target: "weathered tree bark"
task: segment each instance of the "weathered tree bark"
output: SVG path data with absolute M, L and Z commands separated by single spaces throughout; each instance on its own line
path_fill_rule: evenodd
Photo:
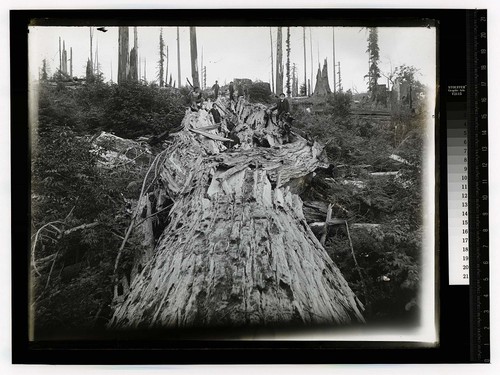
M 129 57 L 129 32 L 128 27 L 119 27 L 118 52 L 119 53 L 118 60 L 118 73 L 117 80 L 118 84 L 126 82 L 128 78 L 130 66 Z
M 180 42 L 179 27 L 177 27 L 177 57 L 178 81 L 178 86 L 179 88 L 182 86 L 181 75 L 180 53 Z
M 91 27 L 89 28 L 90 46 L 90 61 L 92 69 L 92 75 L 94 75 L 93 66 L 94 66 L 93 63 L 93 34 L 94 32 L 93 27 Z
M 164 61 L 165 53 L 164 51 L 165 45 L 163 37 L 162 28 L 160 29 L 159 44 L 159 55 L 160 57 L 158 63 L 158 73 L 159 85 L 160 87 L 164 87 L 165 83 L 164 76 Z
M 281 132 L 270 122 L 266 121 L 265 106 L 251 105 L 240 99 L 232 116 L 227 112 L 226 120 L 235 124 L 232 137 L 240 141 L 239 149 L 226 149 L 222 142 L 192 131 L 201 128 L 215 136 L 226 137 L 211 125 L 207 111 L 186 112 L 182 130 L 173 135 L 173 139 L 158 163 L 156 184 L 153 192 L 144 192 L 153 199 L 145 199 L 147 214 L 161 210 L 167 200 L 172 203 L 166 223 L 151 252 L 141 252 L 132 278 L 129 291 L 122 296 L 122 302 L 115 305 L 114 314 L 109 326 L 113 328 L 181 327 L 225 325 L 308 324 L 345 324 L 363 320 L 361 304 L 306 222 L 302 210 L 302 201 L 293 188 L 293 181 L 309 174 L 322 164 L 317 158 L 324 147 L 297 136 L 293 143 L 281 145 Z M 272 147 L 259 147 L 263 142 Z M 144 228 L 145 234 L 152 228 Z
M 277 38 L 276 72 L 276 94 L 279 95 L 283 92 L 283 72 L 282 39 L 282 27 L 278 27 Z
M 290 73 L 291 75 L 290 57 L 290 53 L 291 49 L 290 44 L 290 29 L 291 28 L 287 27 L 286 48 L 286 93 L 289 98 L 292 94 L 291 81 Z
M 274 68 L 273 43 L 272 32 L 272 28 L 270 27 L 270 33 L 271 51 L 271 88 L 272 92 L 276 94 L 275 87 L 274 89 L 275 84 L 274 79 Z
M 65 75 L 66 74 L 68 73 L 67 62 L 68 58 L 67 57 L 67 52 L 65 48 L 65 41 L 63 41 L 62 59 L 62 71 Z
M 325 58 L 324 62 L 323 69 L 322 71 L 319 67 L 318 70 L 316 79 L 316 83 L 313 96 L 325 96 L 331 93 L 331 91 L 329 85 L 328 74 L 327 61 Z
M 190 42 L 191 64 L 191 68 L 193 84 L 194 87 L 199 87 L 200 85 L 198 68 L 197 61 L 197 49 L 196 28 L 192 26 L 190 28 Z
M 309 93 L 308 89 L 307 72 L 306 53 L 306 34 L 305 30 L 306 28 L 304 25 L 303 30 L 303 43 L 304 61 L 304 79 L 305 91 L 305 95 L 306 97 Z
M 130 52 L 130 60 L 129 80 L 134 82 L 138 82 L 139 80 L 139 70 L 138 61 L 139 57 L 138 44 L 138 40 L 137 27 L 134 27 L 134 46 Z

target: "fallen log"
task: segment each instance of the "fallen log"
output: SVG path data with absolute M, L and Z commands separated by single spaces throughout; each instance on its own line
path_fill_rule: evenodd
M 220 136 L 196 129 L 188 129 L 193 132 L 204 136 L 213 140 L 222 141 L 222 142 L 226 141 L 231 142 L 235 142 L 231 139 L 230 139 Z M 204 127 L 205 129 L 209 127 Z
M 351 225 L 351 229 L 368 229 L 366 230 L 378 229 L 380 228 L 380 224 L 368 223 L 356 223 Z
M 173 201 L 166 224 L 150 256 L 140 256 L 140 272 L 131 277 L 130 288 L 115 301 L 113 316 L 108 326 L 112 328 L 138 328 L 213 326 L 221 325 L 236 326 L 279 324 L 326 324 L 341 325 L 365 320 L 362 315 L 363 308 L 338 269 L 307 224 L 302 209 L 302 200 L 286 185 L 291 181 L 309 174 L 322 165 L 318 158 L 324 146 L 306 140 L 299 136 L 293 143 L 284 144 L 278 131 L 265 122 L 265 106 L 248 104 L 241 98 L 235 109 L 237 116 L 236 133 L 242 144 L 238 150 L 227 150 L 219 139 L 213 137 L 198 137 L 193 130 L 210 126 L 206 111 L 186 112 L 182 130 L 173 135 L 173 141 L 165 152 L 167 156 L 158 168 L 158 182 L 154 191 L 155 196 L 166 195 Z M 256 147 L 254 133 L 265 134 L 279 147 Z
M 396 176 L 401 173 L 398 171 L 389 171 L 385 172 L 373 172 L 369 174 L 373 177 L 381 177 L 392 176 Z

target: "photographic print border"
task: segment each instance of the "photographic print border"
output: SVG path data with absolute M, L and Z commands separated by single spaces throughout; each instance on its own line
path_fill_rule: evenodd
M 169 363 L 386 363 L 460 362 L 469 356 L 470 334 L 465 330 L 456 332 L 455 325 L 466 326 L 470 318 L 467 313 L 459 316 L 449 313 L 455 310 L 468 312 L 468 291 L 463 288 L 450 288 L 447 284 L 446 272 L 447 256 L 440 251 L 436 280 L 439 285 L 439 346 L 430 348 L 415 343 L 401 342 L 301 342 L 279 341 L 275 342 L 167 341 L 143 341 L 117 340 L 110 342 L 29 342 L 27 322 L 28 304 L 22 293 L 28 289 L 28 253 L 21 250 L 29 248 L 29 223 L 25 217 L 29 210 L 30 153 L 28 139 L 27 76 L 27 48 L 26 27 L 32 19 L 39 19 L 45 26 L 55 22 L 58 26 L 91 25 L 134 25 L 134 20 L 141 19 L 141 24 L 157 25 L 160 19 L 166 23 L 190 25 L 220 25 L 223 21 L 251 26 L 296 24 L 317 26 L 317 22 L 331 22 L 331 18 L 346 20 L 342 25 L 363 26 L 370 22 L 374 26 L 396 26 L 399 20 L 403 26 L 423 26 L 431 20 L 438 20 L 438 70 L 440 87 L 462 75 L 461 67 L 453 63 L 456 56 L 449 52 L 464 48 L 460 44 L 464 38 L 451 36 L 453 27 L 465 12 L 458 10 L 347 10 L 295 9 L 291 10 L 173 10 L 43 11 L 11 11 L 11 82 L 16 82 L 11 87 L 12 109 L 12 152 L 13 170 L 20 171 L 12 177 L 12 199 L 17 209 L 12 211 L 13 261 L 13 362 L 18 363 L 144 363 L 152 364 Z M 438 249 L 446 249 L 446 190 L 437 188 L 436 220 Z M 442 126 L 436 126 L 436 188 L 440 185 L 447 155 L 441 146 L 444 135 Z M 437 96 L 438 106 L 444 94 L 438 89 Z M 452 43 L 444 45 L 443 39 Z M 440 66 L 447 68 L 441 72 Z

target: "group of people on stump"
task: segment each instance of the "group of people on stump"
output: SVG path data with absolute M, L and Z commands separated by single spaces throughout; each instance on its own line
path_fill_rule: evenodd
M 284 142 L 285 143 L 289 142 L 292 118 L 290 114 L 290 106 L 289 102 L 286 98 L 284 93 L 281 93 L 276 103 L 270 108 L 266 110 L 266 128 L 268 125 L 269 121 L 272 121 L 272 113 L 277 110 L 277 125 L 281 130 Z M 196 86 L 189 94 L 191 107 L 190 105 L 191 111 L 199 111 L 203 105 L 203 97 L 200 88 Z M 213 103 L 209 112 L 212 116 L 215 124 L 220 125 L 223 123 L 216 103 Z M 229 98 L 230 102 L 234 101 L 234 86 L 232 80 L 228 86 Z M 215 83 L 212 87 L 214 94 L 214 100 L 218 99 L 220 87 L 217 80 Z

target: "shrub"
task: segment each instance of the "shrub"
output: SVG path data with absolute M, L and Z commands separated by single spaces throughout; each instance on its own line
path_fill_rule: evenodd
M 248 92 L 249 98 L 251 102 L 266 103 L 270 103 L 272 94 L 269 83 L 263 82 L 256 82 L 248 85 Z
M 349 90 L 346 92 L 337 92 L 332 94 L 327 97 L 327 110 L 333 114 L 339 117 L 344 117 L 349 116 L 351 112 L 351 108 L 353 100 L 351 91 Z
M 424 114 L 413 115 L 409 113 L 393 113 L 392 124 L 397 121 L 403 131 L 395 144 L 393 126 L 384 126 L 370 118 L 354 119 L 350 112 L 352 95 L 348 92 L 330 95 L 321 112 L 310 112 L 298 107 L 293 114 L 295 119 L 294 125 L 322 143 L 328 143 L 325 149 L 329 160 L 334 166 L 333 170 L 320 172 L 315 178 L 310 189 L 302 195 L 303 201 L 316 200 L 334 203 L 332 216 L 345 219 L 350 223 L 374 223 L 380 225 L 377 230 L 358 229 L 351 231 L 352 243 L 363 278 L 361 279 L 355 266 L 346 232 L 343 226 L 334 227 L 326 244 L 326 249 L 358 296 L 367 305 L 366 318 L 370 321 L 382 321 L 409 320 L 415 317 L 414 302 L 419 291 L 422 217 L 421 206 L 422 200 L 421 163 Z M 375 177 L 369 174 L 373 171 L 389 171 L 398 169 L 398 177 Z M 394 152 L 409 162 L 396 165 L 388 157 Z M 360 181 L 362 186 L 343 183 L 347 181 Z M 313 104 L 316 110 L 321 106 Z M 391 281 L 383 281 L 384 276 Z
M 121 204 L 120 192 L 112 182 L 112 177 L 100 171 L 96 166 L 97 156 L 90 152 L 90 144 L 88 140 L 80 136 L 68 127 L 51 124 L 45 116 L 38 128 L 33 149 L 32 178 L 32 200 L 31 215 L 33 232 L 37 231 L 45 224 L 55 221 L 55 227 L 64 230 L 99 221 L 98 226 L 74 232 L 63 236 L 52 227 L 40 233 L 36 245 L 36 260 L 52 256 L 56 257 L 49 262 L 43 262 L 40 274 L 33 273 L 34 295 L 36 302 L 35 326 L 38 337 L 56 331 L 60 332 L 67 328 L 79 328 L 88 329 L 94 327 L 98 316 L 109 303 L 111 297 L 110 282 L 114 252 L 119 244 L 117 237 L 109 235 L 110 231 L 120 233 L 126 217 L 120 216 Z
M 39 118 L 48 117 L 52 126 L 67 126 L 78 132 L 97 132 L 101 130 L 112 132 L 121 137 L 128 138 L 133 138 L 146 135 L 158 134 L 179 125 L 184 115 L 184 107 L 183 98 L 178 90 L 161 88 L 134 83 L 117 84 L 106 84 L 98 81 L 91 84 L 87 84 L 72 90 L 63 86 L 54 88 L 48 85 L 40 85 Z
M 132 84 L 128 93 L 123 86 L 96 84 L 69 89 L 63 85 L 56 87 L 45 85 L 40 87 L 39 118 L 32 130 L 32 198 L 31 217 L 33 234 L 46 224 L 54 222 L 59 231 L 94 223 L 98 225 L 61 235 L 53 226 L 39 233 L 35 251 L 37 260 L 53 257 L 38 264 L 39 272 L 33 272 L 35 308 L 34 320 L 37 338 L 63 334 L 65 330 L 78 331 L 87 331 L 104 325 L 109 317 L 112 293 L 114 261 L 124 233 L 130 222 L 130 210 L 126 200 L 137 198 L 146 167 L 132 164 L 106 171 L 97 167 L 98 156 L 91 151 L 89 132 L 104 129 L 131 136 L 145 134 L 149 131 L 160 131 L 165 119 L 179 117 L 183 109 L 174 108 L 181 98 L 175 92 Z M 134 108 L 138 111 L 137 116 L 150 116 L 141 124 L 145 128 L 131 127 L 132 120 L 124 117 Z M 132 182 L 137 182 L 132 189 Z

